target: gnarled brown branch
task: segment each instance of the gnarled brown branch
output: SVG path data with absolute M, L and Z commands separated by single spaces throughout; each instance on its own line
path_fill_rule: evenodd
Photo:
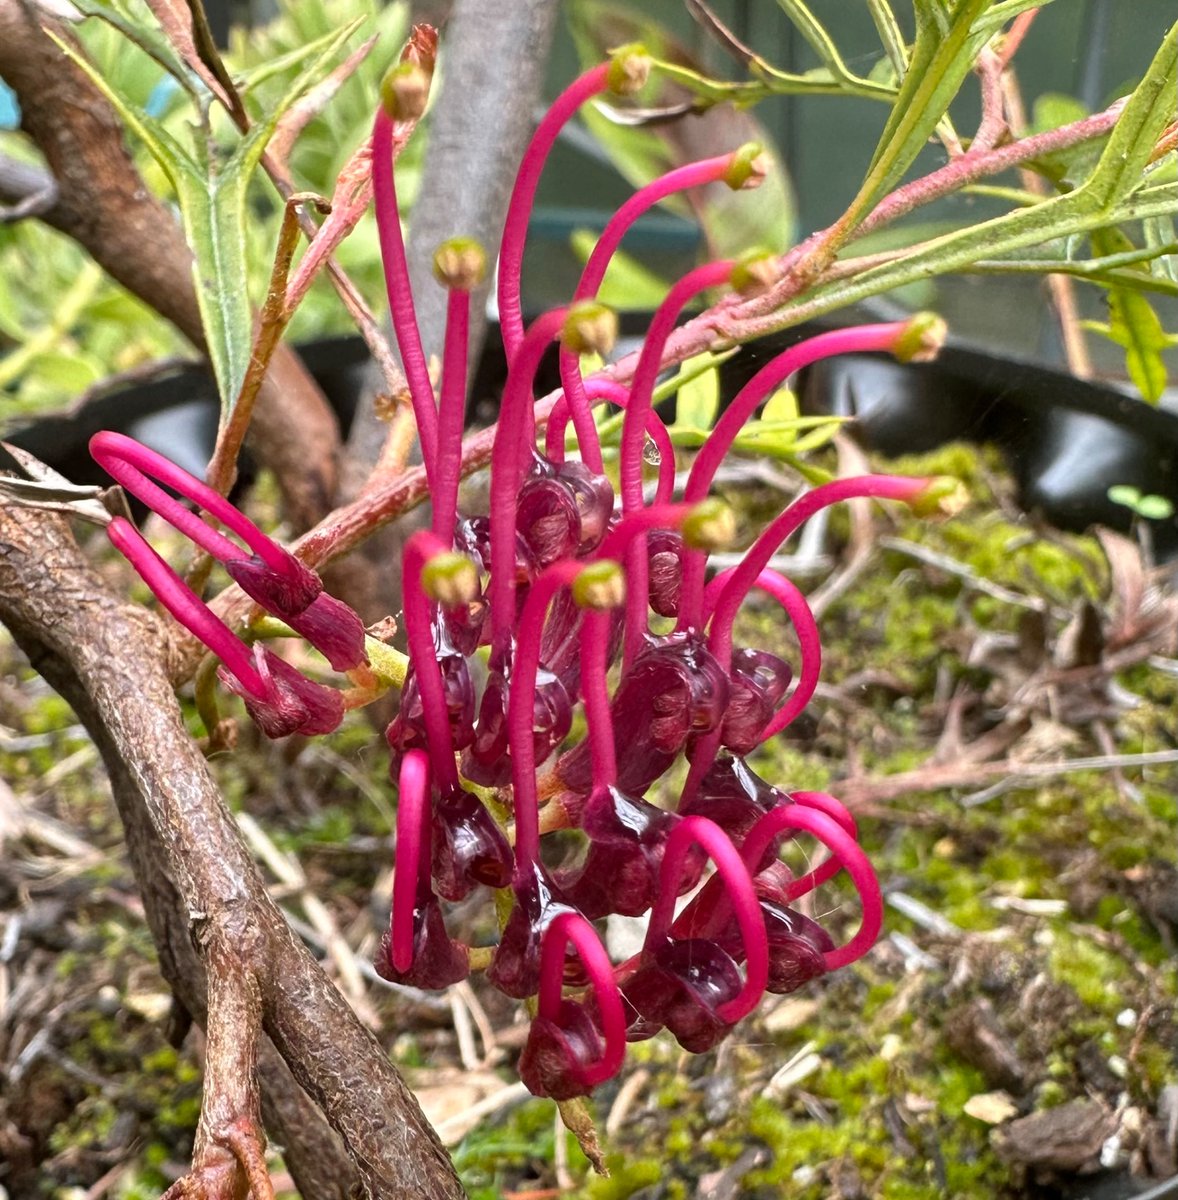
M 464 1195 L 445 1151 L 387 1056 L 287 925 L 268 894 L 209 775 L 206 764 L 186 730 L 158 648 L 164 642 L 157 621 L 111 594 L 76 546 L 64 520 L 54 514 L 0 507 L 0 617 L 39 671 L 73 704 L 100 748 L 112 776 L 135 865 L 140 870 L 166 975 L 176 981 L 194 936 L 201 954 L 232 948 L 238 973 L 245 972 L 254 987 L 264 1030 L 295 1079 L 340 1135 L 359 1179 L 374 1200 L 459 1197 Z M 281 1129 L 293 1174 L 304 1134 L 290 1090 L 282 1099 L 291 1120 Z M 329 1197 L 340 1195 L 338 1181 L 305 1194 Z M 155 904 L 162 889 L 176 898 L 165 914 Z M 204 996 L 184 995 L 184 1003 L 197 1014 L 204 1006 Z M 305 1135 L 321 1136 L 313 1121 Z

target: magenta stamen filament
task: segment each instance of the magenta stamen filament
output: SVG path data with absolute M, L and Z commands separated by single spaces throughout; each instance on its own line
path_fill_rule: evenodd
M 842 354 L 890 351 L 911 325 L 907 321 L 839 329 L 816 336 L 789 348 L 760 369 L 739 392 L 722 414 L 692 464 L 683 498 L 690 503 L 705 499 L 717 471 L 741 430 L 759 406 L 794 373 L 821 360 Z M 679 622 L 679 629 L 699 627 L 702 618 L 701 595 L 707 555 L 690 551 L 684 555 L 682 595 Z
M 603 63 L 581 75 L 554 102 L 538 125 L 520 163 L 507 212 L 499 256 L 497 299 L 501 329 L 508 362 L 512 363 L 524 338 L 521 297 L 521 271 L 528 226 L 537 186 L 547 158 L 561 129 L 586 101 L 606 90 L 609 79 L 610 63 Z
M 808 704 L 816 689 L 821 674 L 821 646 L 817 624 L 805 596 L 793 582 L 776 571 L 765 569 L 757 576 L 754 586 L 764 591 L 778 601 L 790 619 L 799 643 L 800 663 L 797 681 L 790 696 L 769 722 L 760 736 L 762 742 L 784 730 Z M 704 593 L 703 608 L 705 622 L 710 617 L 718 597 L 737 568 L 727 568 L 710 581 Z
M 526 463 L 534 452 L 534 399 L 532 389 L 535 373 L 548 345 L 560 332 L 567 314 L 567 309 L 557 309 L 543 315 L 534 322 L 512 359 L 501 403 L 499 420 L 492 450 L 490 492 L 490 540 L 491 574 L 489 586 L 492 640 L 497 643 L 512 629 L 515 620 L 516 526 L 516 503 Z
M 878 880 L 866 856 L 856 841 L 834 820 L 818 808 L 800 804 L 779 807 L 761 818 L 748 834 L 742 849 L 743 860 L 752 869 L 777 835 L 787 829 L 803 830 L 810 833 L 825 845 L 839 864 L 847 870 L 860 896 L 862 915 L 860 926 L 853 938 L 841 947 L 822 955 L 828 972 L 855 961 L 868 951 L 876 940 L 882 926 L 883 903 Z
M 393 120 L 381 104 L 377 109 L 372 138 L 372 175 L 375 211 L 391 317 L 416 419 L 426 473 L 432 484 L 438 445 L 438 418 L 433 389 L 417 322 L 396 195 L 393 162 Z
M 709 632 L 709 647 L 721 666 L 728 668 L 731 660 L 733 622 L 737 611 L 772 556 L 790 535 L 818 511 L 835 503 L 856 498 L 878 498 L 911 502 L 927 489 L 931 481 L 927 478 L 870 475 L 832 481 L 806 492 L 787 507 L 762 533 L 737 567 L 717 598 Z
M 629 400 L 623 424 L 620 457 L 620 475 L 623 512 L 628 513 L 643 506 L 642 467 L 647 418 L 665 344 L 683 308 L 700 292 L 729 283 L 734 265 L 731 261 L 721 261 L 696 268 L 674 284 L 652 319 L 631 386 Z M 646 627 L 645 611 L 649 572 L 644 537 L 631 546 L 625 561 L 629 587 L 643 599 L 644 614 L 641 622 L 631 621 L 632 608 L 628 605 L 623 646 L 623 662 L 627 667 L 638 653 Z
M 857 842 L 858 831 L 853 816 L 843 804 L 830 794 L 821 792 L 795 792 L 790 794 L 790 799 L 795 803 L 822 812 L 840 826 L 851 839 Z M 839 873 L 844 866 L 838 858 L 830 857 L 816 868 L 794 880 L 786 889 L 786 898 L 791 902 L 817 888 Z
M 423 750 L 412 749 L 405 754 L 400 768 L 396 828 L 397 839 L 392 901 L 391 940 L 391 957 L 394 970 L 403 975 L 411 969 L 414 957 L 414 920 L 419 894 L 428 880 L 430 825 L 430 798 L 429 759 Z
M 617 777 L 616 751 L 607 681 L 609 636 L 612 617 L 610 610 L 585 609 L 581 615 L 580 643 L 581 649 L 581 690 L 590 747 L 594 791 L 607 789 L 615 784 Z
M 563 998 L 563 975 L 567 943 L 572 943 L 584 967 L 596 1000 L 604 1044 L 602 1056 L 599 1061 L 583 1069 L 582 1080 L 590 1089 L 614 1076 L 620 1069 L 624 1058 L 626 1021 L 622 1002 L 609 957 L 591 924 L 578 913 L 565 911 L 558 914 L 545 930 L 541 949 L 538 1012 L 540 1017 L 559 1023 Z
M 508 694 L 508 724 L 515 817 L 515 884 L 522 887 L 529 882 L 539 853 L 539 829 L 534 736 L 534 696 L 539 665 L 539 653 L 548 607 L 560 589 L 570 584 L 585 564 L 573 560 L 562 560 L 541 571 L 531 585 L 520 616 Z
M 125 435 L 104 430 L 90 438 L 90 452 L 96 462 L 128 492 L 134 495 L 186 537 L 219 561 L 224 562 L 243 558 L 241 548 L 212 527 L 153 481 L 157 480 L 194 502 L 232 531 L 270 568 L 284 575 L 290 573 L 293 557 L 274 542 L 223 496 L 167 459 Z
M 423 530 L 410 537 L 405 545 L 402 558 L 403 596 L 403 613 L 409 654 L 421 700 L 424 725 L 433 773 L 443 794 L 455 794 L 460 788 L 443 682 L 432 631 L 433 606 L 422 585 L 422 572 L 430 558 L 449 551 L 449 546 L 431 533 Z
M 659 177 L 631 196 L 609 219 L 586 263 L 574 294 L 574 302 L 594 298 L 602 284 L 610 262 L 628 231 L 636 220 L 662 200 L 678 192 L 722 179 L 731 166 L 732 158 L 730 154 L 686 164 Z M 576 432 L 582 461 L 593 471 L 601 473 L 602 463 L 599 439 L 590 412 L 577 354 L 562 348 L 559 361 L 560 375 Z
M 768 949 L 764 922 L 745 861 L 726 834 L 714 822 L 698 816 L 688 816 L 678 822 L 668 837 L 660 870 L 659 896 L 650 916 L 645 943 L 648 950 L 670 934 L 675 902 L 687 853 L 693 845 L 699 845 L 712 859 L 736 916 L 745 950 L 746 974 L 744 986 L 738 995 L 718 1008 L 717 1013 L 726 1022 L 734 1024 L 755 1008 L 768 984 Z
M 465 420 L 465 409 L 469 331 L 470 293 L 466 289 L 450 288 L 448 299 L 439 408 L 437 464 L 434 482 L 433 532 L 444 542 L 452 545 L 457 515 L 457 500 L 461 471 L 462 437 Z
M 655 444 L 659 458 L 655 504 L 665 504 L 671 501 L 674 489 L 675 469 L 674 447 L 666 426 L 659 415 L 652 408 L 647 415 L 647 432 Z M 564 437 L 569 418 L 569 405 L 563 393 L 555 402 L 546 428 L 545 453 L 550 460 L 561 463 L 564 459 Z M 624 386 L 606 378 L 596 377 L 585 381 L 583 387 L 588 403 L 605 400 L 624 410 L 628 404 L 629 392 Z M 583 445 L 579 429 L 577 435 L 579 444 Z
M 250 650 L 188 587 L 128 520 L 116 516 L 107 528 L 108 539 L 124 555 L 167 611 L 216 655 L 242 686 L 255 698 L 264 701 L 269 699 L 267 688 L 254 666 Z

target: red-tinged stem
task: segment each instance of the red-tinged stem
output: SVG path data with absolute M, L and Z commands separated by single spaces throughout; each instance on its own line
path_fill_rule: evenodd
M 665 345 L 683 308 L 700 292 L 729 283 L 734 265 L 732 261 L 721 261 L 696 268 L 674 284 L 652 319 L 633 378 L 622 431 L 620 458 L 620 475 L 623 512 L 629 513 L 643 507 L 642 465 L 647 419 Z M 649 569 L 643 537 L 630 548 L 626 561 L 628 586 L 646 600 Z M 645 616 L 640 625 L 630 623 L 632 608 L 628 606 L 624 640 L 623 663 L 628 666 L 639 649 L 646 624 Z
M 644 946 L 650 950 L 661 939 L 669 936 L 675 902 L 687 853 L 695 845 L 699 845 L 712 859 L 735 912 L 745 950 L 746 978 L 741 992 L 716 1011 L 723 1020 L 734 1024 L 756 1007 L 768 983 L 768 951 L 765 927 L 748 869 L 732 842 L 719 826 L 704 817 L 690 816 L 681 820 L 673 829 L 667 841 L 661 866 L 659 897 L 651 913 Z
M 794 373 L 821 360 L 842 354 L 892 351 L 900 337 L 910 330 L 910 323 L 906 321 L 855 327 L 828 332 L 795 345 L 775 357 L 752 377 L 725 410 L 695 458 L 684 490 L 684 500 L 695 503 L 706 497 L 717 471 L 744 426 L 759 406 Z M 682 596 L 678 628 L 700 627 L 702 617 L 701 604 L 706 558 L 704 553 L 688 549 L 684 554 Z
M 435 470 L 438 441 L 438 416 L 426 358 L 418 327 L 395 189 L 393 161 L 394 121 L 380 104 L 375 117 L 372 141 L 372 174 L 376 218 L 392 322 L 413 406 L 426 472 L 431 479 Z
M 289 573 L 292 557 L 278 546 L 220 494 L 153 450 L 122 434 L 105 431 L 93 435 L 88 446 L 95 461 L 128 492 L 139 499 L 195 544 L 221 562 L 243 558 L 241 549 L 153 481 L 158 480 L 199 505 L 236 534 L 269 566 L 282 573 Z
M 522 158 L 508 207 L 500 249 L 497 292 L 500 324 L 508 363 L 513 361 L 524 338 L 521 296 L 521 271 L 528 226 L 537 186 L 547 158 L 561 129 L 573 116 L 583 103 L 607 89 L 611 64 L 603 63 L 584 73 L 559 96 L 541 120 Z
M 581 649 L 581 692 L 587 726 L 592 766 L 594 791 L 614 786 L 617 779 L 616 749 L 607 683 L 609 638 L 612 614 L 609 610 L 585 609 L 581 615 L 580 645 Z
M 422 573 L 430 558 L 449 551 L 449 545 L 424 529 L 412 535 L 405 544 L 402 557 L 403 614 L 409 655 L 422 702 L 423 718 L 433 774 L 443 794 L 455 794 L 460 788 L 443 682 L 432 631 L 433 605 L 423 588 Z
M 877 498 L 911 502 L 930 486 L 930 478 L 870 475 L 832 481 L 803 494 L 784 510 L 759 536 L 718 596 L 712 618 L 709 636 L 709 647 L 721 666 L 728 668 L 731 659 L 733 622 L 736 614 L 760 574 L 784 541 L 815 513 L 833 504 L 856 498 Z
M 515 624 L 516 506 L 526 463 L 534 451 L 533 382 L 536 371 L 548 345 L 561 331 L 568 309 L 557 309 L 543 315 L 533 323 L 512 359 L 502 399 L 491 459 L 490 502 L 490 538 L 491 572 L 489 586 L 492 642 L 501 641 Z
M 452 287 L 449 292 L 443 354 L 442 377 L 439 408 L 437 465 L 434 483 L 433 531 L 443 541 L 452 544 L 457 516 L 457 501 L 462 461 L 462 438 L 465 414 L 470 307 L 470 291 Z
M 800 661 L 797 681 L 789 698 L 773 717 L 761 735 L 762 742 L 784 730 L 800 713 L 812 698 L 820 678 L 822 653 L 818 628 L 806 597 L 794 583 L 776 571 L 765 569 L 756 577 L 755 585 L 778 601 L 790 619 L 799 643 Z M 719 595 L 737 568 L 730 568 L 718 574 L 708 585 L 703 596 L 704 620 L 709 618 Z
M 646 430 L 654 442 L 659 454 L 659 466 L 655 504 L 670 503 L 674 489 L 675 467 L 674 447 L 665 424 L 657 413 L 652 409 L 648 412 Z M 556 401 L 548 421 L 545 438 L 545 455 L 554 462 L 562 462 L 564 458 L 564 441 L 570 409 L 563 393 Z M 629 391 L 625 386 L 608 379 L 596 377 L 583 382 L 586 403 L 590 406 L 604 399 L 622 409 L 628 407 Z M 577 435 L 580 443 L 581 435 L 579 429 Z
M 572 943 L 584 967 L 596 1000 L 604 1042 L 603 1056 L 593 1065 L 583 1069 L 582 1081 L 591 1088 L 616 1075 L 624 1060 L 626 1020 L 621 998 L 609 957 L 592 925 L 578 913 L 563 911 L 555 917 L 544 932 L 541 950 L 538 1012 L 540 1017 L 558 1022 L 563 998 L 562 987 L 567 944 Z
M 610 262 L 630 228 L 637 219 L 667 197 L 692 187 L 704 185 L 722 179 L 732 164 L 732 154 L 726 154 L 675 168 L 634 193 L 614 214 L 607 223 L 587 261 L 574 294 L 574 302 L 594 298 L 603 281 Z M 576 431 L 582 460 L 594 471 L 601 473 L 602 464 L 600 445 L 581 374 L 578 354 L 562 349 L 560 356 L 560 375 Z
M 400 767 L 396 825 L 395 871 L 393 885 L 391 931 L 391 956 L 394 969 L 403 976 L 412 967 L 414 952 L 414 917 L 421 888 L 428 880 L 429 863 L 430 795 L 429 758 L 423 750 L 412 749 L 405 754 Z
M 854 962 L 869 950 L 876 940 L 882 926 L 883 902 L 877 877 L 866 856 L 856 841 L 833 819 L 817 807 L 796 804 L 777 808 L 760 819 L 746 837 L 742 851 L 744 863 L 755 865 L 778 834 L 787 829 L 808 831 L 825 844 L 835 859 L 848 871 L 859 894 L 862 907 L 862 917 L 859 929 L 850 942 L 822 956 L 828 971 Z
M 256 670 L 248 647 L 195 595 L 130 522 L 117 516 L 106 529 L 111 542 L 127 559 L 169 613 L 215 654 L 250 694 L 261 700 L 269 699 L 265 684 Z
M 537 862 L 539 849 L 539 829 L 534 736 L 535 712 L 535 692 L 543 630 L 549 605 L 561 588 L 569 585 L 584 566 L 582 562 L 570 559 L 556 562 L 542 571 L 531 584 L 520 617 L 508 694 L 508 730 L 511 761 L 515 818 L 515 885 L 522 888 L 533 879 L 533 865 Z

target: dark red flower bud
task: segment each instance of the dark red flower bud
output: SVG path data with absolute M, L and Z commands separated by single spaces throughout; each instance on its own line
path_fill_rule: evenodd
M 264 698 L 248 692 L 230 672 L 223 667 L 217 673 L 227 689 L 242 697 L 247 710 L 266 736 L 273 738 L 283 737 L 296 732 L 309 736 L 333 732 L 339 725 L 344 713 L 343 698 L 337 690 L 310 681 L 296 669 L 260 644 L 253 646 L 253 662 L 267 692 Z
M 525 882 L 513 885 L 515 903 L 486 976 L 493 986 L 516 1000 L 527 998 L 537 993 L 540 977 L 540 952 L 544 931 L 560 912 L 576 912 L 573 907 L 564 902 L 542 868 L 537 865 Z
M 465 790 L 439 798 L 433 805 L 431 865 L 434 885 L 441 896 L 450 901 L 461 900 L 478 884 L 495 888 L 505 887 L 511 882 L 513 855 L 506 838 L 492 816 L 476 796 Z
M 286 555 L 287 567 L 279 571 L 264 563 L 256 554 L 248 558 L 226 560 L 224 566 L 231 578 L 257 603 L 272 615 L 285 620 L 305 610 L 324 589 L 318 574 L 292 555 Z
M 732 750 L 734 754 L 749 754 L 760 744 L 764 731 L 785 693 L 792 675 L 790 667 L 777 656 L 766 651 L 739 648 L 733 651 L 730 678 L 730 696 L 722 727 L 721 744 Z
M 585 1079 L 586 1066 L 600 1060 L 604 1051 L 604 1039 L 592 1016 L 584 1005 L 570 1001 L 561 1003 L 558 1019 L 534 1018 L 518 1066 L 519 1077 L 534 1095 L 549 1097 L 559 1101 L 585 1095 L 592 1089 Z
M 302 612 L 284 617 L 286 623 L 326 657 L 333 669 L 342 672 L 356 668 L 367 661 L 364 625 L 353 609 L 344 602 L 322 591 Z
M 649 580 L 650 606 L 660 616 L 674 618 L 678 616 L 682 578 L 682 558 L 684 547 L 682 535 L 676 530 L 659 529 L 648 532 L 646 541 L 649 560 Z
M 426 989 L 440 989 L 465 979 L 469 973 L 468 952 L 466 946 L 449 939 L 437 897 L 427 892 L 418 896 L 413 915 L 413 958 L 410 969 L 399 973 L 393 965 L 391 933 L 387 932 L 383 935 L 374 963 L 377 974 L 391 982 Z

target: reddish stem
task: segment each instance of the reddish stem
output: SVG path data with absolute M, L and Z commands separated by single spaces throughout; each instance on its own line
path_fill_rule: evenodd
M 658 899 L 651 913 L 644 945 L 647 950 L 652 949 L 658 940 L 669 936 L 675 904 L 687 852 L 698 844 L 712 859 L 735 912 L 745 950 L 746 976 L 742 992 L 716 1010 L 724 1021 L 734 1024 L 754 1009 L 765 991 L 768 980 L 768 951 L 765 927 L 748 869 L 732 842 L 719 826 L 704 817 L 689 816 L 678 822 L 668 837 L 660 870 L 660 887 Z
M 775 357 L 754 375 L 725 410 L 697 455 L 690 471 L 684 494 L 685 501 L 696 502 L 706 497 L 716 473 L 743 427 L 760 405 L 794 373 L 818 361 L 841 354 L 892 351 L 898 339 L 910 329 L 910 322 L 904 321 L 855 327 L 827 332 L 793 346 Z M 702 594 L 707 555 L 689 549 L 684 555 L 682 596 L 678 628 L 683 629 L 702 626 Z
M 413 748 L 405 754 L 400 768 L 396 824 L 395 870 L 392 895 L 391 956 L 394 969 L 403 976 L 412 967 L 414 952 L 414 920 L 419 892 L 428 879 L 430 806 L 429 801 L 429 758 L 423 750 Z
M 592 1088 L 617 1074 L 624 1060 L 626 1022 L 622 1001 L 609 957 L 592 925 L 579 913 L 564 911 L 556 916 L 544 932 L 541 950 L 538 1013 L 540 1017 L 559 1023 L 563 998 L 562 986 L 567 944 L 572 943 L 584 967 L 596 1000 L 605 1045 L 601 1060 L 583 1070 L 583 1081 Z
M 443 541 L 452 544 L 457 516 L 457 501 L 461 471 L 462 437 L 464 427 L 469 339 L 470 291 L 460 288 L 450 288 L 448 297 L 439 410 L 437 464 L 434 485 L 433 531 Z
M 430 532 L 423 530 L 412 535 L 405 544 L 402 557 L 403 612 L 409 655 L 420 695 L 428 749 L 435 779 L 444 795 L 456 793 L 460 788 L 443 682 L 433 635 L 433 606 L 423 587 L 422 573 L 429 560 L 450 550 L 447 544 Z
M 568 309 L 557 309 L 544 314 L 533 323 L 512 359 L 502 399 L 491 458 L 490 503 L 490 540 L 491 570 L 489 594 L 493 643 L 503 639 L 515 623 L 516 506 L 524 472 L 524 464 L 534 452 L 533 396 L 532 387 L 535 373 L 550 342 L 560 333 Z
M 572 117 L 583 103 L 607 89 L 611 63 L 603 63 L 586 72 L 565 89 L 542 118 L 521 160 L 507 211 L 500 249 L 497 292 L 500 324 L 508 362 L 512 363 L 524 339 L 521 294 L 521 269 L 529 221 L 537 186 L 547 158 L 561 129 Z
M 393 162 L 394 122 L 381 104 L 375 118 L 372 139 L 372 175 L 376 217 L 391 317 L 416 419 L 426 473 L 432 479 L 435 470 L 438 441 L 438 417 L 432 384 L 418 326 L 396 196 Z

